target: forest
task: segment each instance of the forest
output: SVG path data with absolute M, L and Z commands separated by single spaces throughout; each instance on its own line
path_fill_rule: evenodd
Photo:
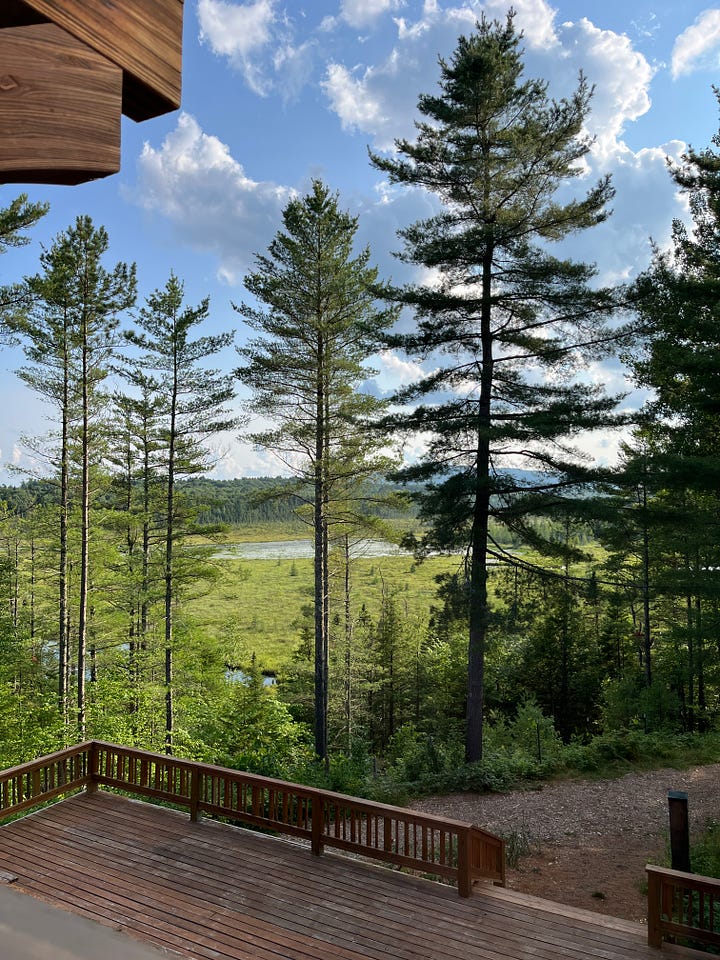
M 0 763 L 4 766 L 92 737 L 395 799 L 408 789 L 499 786 L 507 778 L 665 751 L 717 732 L 720 687 L 720 441 L 720 136 L 707 149 L 691 150 L 667 173 L 687 199 L 690 219 L 673 223 L 670 249 L 655 249 L 645 272 L 624 286 L 601 286 L 594 266 L 565 257 L 569 239 L 606 219 L 614 190 L 608 177 L 591 186 L 578 179 L 591 142 L 582 131 L 593 93 L 582 77 L 570 98 L 552 101 L 542 80 L 524 79 L 520 39 L 511 15 L 503 22 L 482 20 L 442 66 L 438 89 L 420 96 L 417 140 L 396 142 L 396 154 L 369 158 L 392 184 L 428 190 L 438 212 L 401 230 L 402 260 L 437 280 L 394 286 L 379 276 L 369 249 L 356 249 L 357 220 L 323 181 L 288 202 L 274 239 L 244 280 L 247 299 L 232 305 L 249 331 L 230 373 L 214 366 L 234 335 L 208 332 L 209 301 L 187 304 L 182 280 L 172 273 L 139 305 L 135 264 L 113 263 L 109 232 L 81 215 L 42 252 L 35 275 L 1 279 L 2 340 L 21 344 L 26 361 L 16 374 L 51 410 L 52 429 L 24 442 L 37 470 L 0 489 Z M 228 430 L 274 452 L 286 468 L 281 477 L 213 480 L 209 439 Z M 376 355 L 387 348 L 427 365 L 424 377 L 384 398 L 363 390 Z M 217 547 L 233 541 L 301 538 L 310 540 L 312 559 L 282 562 L 224 560 Z M 262 634 L 242 621 L 238 597 L 261 578 L 269 589 L 267 604 L 288 621 L 271 657 Z M 589 363 L 614 357 L 650 399 L 635 411 L 585 375 Z M 0 211 L 0 252 L 26 242 L 45 208 L 21 195 Z M 620 462 L 600 468 L 578 452 L 575 441 L 588 431 L 624 430 Z M 370 560 L 357 546 L 370 540 L 402 545 L 404 552 Z M 403 460 L 403 440 L 427 437 L 418 460 Z

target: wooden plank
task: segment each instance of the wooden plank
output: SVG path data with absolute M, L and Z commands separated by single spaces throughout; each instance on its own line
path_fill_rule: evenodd
M 0 9 L 0 28 L 10 25 L 17 19 L 19 7 L 55 23 L 122 69 L 123 75 L 122 111 L 134 120 L 145 120 L 178 108 L 180 104 L 181 86 L 183 0 L 62 0 L 20 0 L 12 0 L 7 13 Z
M 120 165 L 120 123 L 122 84 L 122 70 L 52 23 L 0 29 L 0 128 L 4 132 L 0 141 L 0 180 L 7 182 L 33 182 L 73 184 L 118 172 Z

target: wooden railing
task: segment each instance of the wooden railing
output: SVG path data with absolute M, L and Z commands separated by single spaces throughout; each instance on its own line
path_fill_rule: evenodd
M 648 942 L 650 946 L 660 948 L 664 939 L 681 937 L 697 944 L 720 946 L 720 880 L 649 865 L 646 867 L 648 880 Z
M 460 896 L 470 896 L 473 881 L 484 880 L 505 885 L 505 841 L 470 824 L 262 776 L 97 741 L 91 741 L 0 774 L 0 818 L 82 787 L 91 790 L 103 785 L 188 808 L 193 821 L 206 814 L 309 840 L 313 853 L 320 855 L 325 847 L 333 847 L 431 875 L 455 880 Z
M 0 772 L 0 817 L 4 818 L 63 795 L 88 787 L 90 766 L 91 743 L 84 743 Z

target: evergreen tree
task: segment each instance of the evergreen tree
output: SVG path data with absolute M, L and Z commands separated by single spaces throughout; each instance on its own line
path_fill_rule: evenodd
M 273 450 L 299 480 L 298 490 L 311 500 L 314 537 L 315 747 L 318 758 L 327 758 L 328 673 L 330 616 L 329 553 L 331 525 L 346 518 L 351 488 L 356 498 L 358 483 L 383 469 L 385 462 L 364 426 L 378 415 L 382 405 L 374 398 L 357 390 L 372 372 L 363 364 L 378 348 L 380 335 L 394 313 L 378 309 L 373 291 L 378 271 L 370 266 L 369 249 L 352 254 L 358 220 L 339 209 L 338 198 L 317 180 L 306 197 L 292 200 L 283 211 L 284 230 L 277 233 L 266 254 L 256 256 L 257 270 L 244 279 L 247 289 L 265 309 L 243 304 L 235 307 L 260 335 L 239 351 L 245 362 L 237 371 L 238 378 L 252 390 L 249 410 L 274 422 L 274 428 L 251 436 L 255 443 Z
M 164 670 L 165 692 L 165 750 L 172 753 L 175 717 L 173 665 L 174 645 L 174 606 L 177 600 L 179 566 L 191 558 L 179 555 L 175 545 L 188 534 L 188 519 L 178 489 L 178 480 L 204 472 L 210 467 L 210 453 L 204 441 L 223 431 L 235 428 L 239 420 L 229 412 L 228 405 L 235 395 L 231 377 L 204 366 L 204 362 L 232 344 L 234 332 L 192 338 L 196 330 L 209 317 L 209 301 L 206 297 L 197 307 L 183 306 L 184 290 L 181 282 L 172 274 L 166 285 L 149 296 L 138 317 L 139 329 L 126 333 L 127 340 L 142 352 L 136 366 L 147 373 L 153 373 L 160 409 L 155 412 L 157 428 L 156 455 L 164 490 L 162 509 L 164 533 Z
M 664 525 L 664 592 L 680 600 L 669 635 L 682 638 L 677 648 L 686 651 L 687 661 L 679 692 L 686 709 L 686 725 L 693 728 L 696 713 L 704 714 L 706 657 L 720 598 L 717 576 L 720 523 L 720 286 L 720 151 L 720 133 L 706 150 L 690 149 L 670 172 L 677 186 L 688 198 L 692 227 L 680 220 L 673 221 L 671 248 L 665 252 L 656 249 L 651 267 L 637 280 L 634 292 L 639 321 L 639 347 L 630 360 L 638 384 L 654 392 L 646 413 L 654 419 L 654 433 L 662 467 L 658 493 Z
M 128 674 L 131 684 L 131 708 L 133 715 L 140 712 L 141 689 L 150 629 L 151 608 L 161 597 L 159 586 L 164 578 L 156 548 L 162 536 L 156 517 L 162 512 L 162 488 L 158 457 L 163 445 L 159 429 L 159 422 L 164 402 L 156 380 L 131 364 L 126 364 L 121 371 L 133 391 L 133 395 L 114 394 L 114 446 L 108 458 L 114 470 L 112 482 L 112 500 L 109 521 L 120 536 L 119 557 L 113 573 L 120 595 L 118 602 L 122 607 L 126 620 L 126 638 L 128 654 Z M 139 742 L 133 730 L 133 743 Z
M 26 280 L 33 305 L 27 317 L 15 322 L 15 330 L 21 334 L 30 366 L 21 369 L 20 376 L 57 409 L 60 429 L 52 456 L 59 473 L 60 494 L 59 607 L 59 700 L 64 710 L 67 692 L 69 656 L 69 567 L 68 522 L 71 474 L 74 462 L 79 472 L 80 531 L 79 590 L 77 613 L 77 720 L 79 737 L 84 737 L 86 658 L 90 577 L 90 542 L 91 474 L 104 453 L 102 422 L 105 400 L 101 387 L 108 374 L 120 313 L 133 305 L 135 297 L 135 268 L 120 262 L 110 271 L 102 265 L 110 243 L 105 228 L 95 228 L 89 216 L 78 217 L 74 226 L 60 234 L 41 258 L 43 272 Z
M 438 213 L 403 230 L 404 260 L 432 273 L 433 282 L 394 289 L 392 299 L 415 309 L 419 330 L 392 341 L 411 355 L 432 362 L 433 372 L 396 398 L 413 406 L 396 426 L 432 435 L 421 463 L 404 471 L 404 478 L 429 482 L 422 499 L 422 514 L 432 524 L 426 545 L 442 549 L 465 548 L 468 559 L 468 643 L 466 757 L 470 762 L 482 758 L 485 649 L 492 620 L 487 578 L 491 558 L 510 559 L 488 528 L 494 515 L 525 541 L 550 549 L 526 518 L 567 504 L 575 488 L 589 477 L 567 442 L 582 431 L 613 423 L 613 401 L 574 376 L 580 364 L 605 354 L 611 335 L 604 321 L 614 307 L 613 292 L 593 287 L 594 266 L 552 256 L 548 245 L 604 221 L 613 190 L 605 177 L 580 200 L 557 200 L 558 190 L 579 175 L 592 143 L 582 134 L 592 92 L 583 77 L 570 99 L 550 100 L 545 82 L 523 79 L 522 51 L 511 13 L 504 24 L 483 19 L 472 36 L 461 37 L 450 62 L 441 61 L 440 94 L 419 97 L 422 116 L 415 142 L 397 141 L 400 159 L 372 156 L 373 164 L 395 183 L 424 187 L 443 204 Z M 504 469 L 504 464 L 542 472 L 521 474 Z

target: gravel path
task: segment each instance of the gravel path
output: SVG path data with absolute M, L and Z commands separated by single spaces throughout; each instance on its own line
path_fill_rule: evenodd
M 490 831 L 506 835 L 515 831 L 524 833 L 529 839 L 542 843 L 563 843 L 596 835 L 622 835 L 626 833 L 657 837 L 666 829 L 668 818 L 667 794 L 669 790 L 682 790 L 688 792 L 691 827 L 715 818 L 720 820 L 720 763 L 685 770 L 663 769 L 639 773 L 630 773 L 618 779 L 590 780 L 564 780 L 546 784 L 535 790 L 514 791 L 506 794 L 461 794 L 427 798 L 412 804 L 419 809 L 472 822 Z
M 490 831 L 520 839 L 524 853 L 518 869 L 508 870 L 508 886 L 560 902 L 630 919 L 643 920 L 647 915 L 644 889 L 645 863 L 662 860 L 668 843 L 668 790 L 687 791 L 691 835 L 713 820 L 720 822 L 720 763 L 681 770 L 667 768 L 600 780 L 565 780 L 542 785 L 539 789 L 484 795 L 469 793 L 427 798 L 412 804 L 418 809 L 474 823 Z

